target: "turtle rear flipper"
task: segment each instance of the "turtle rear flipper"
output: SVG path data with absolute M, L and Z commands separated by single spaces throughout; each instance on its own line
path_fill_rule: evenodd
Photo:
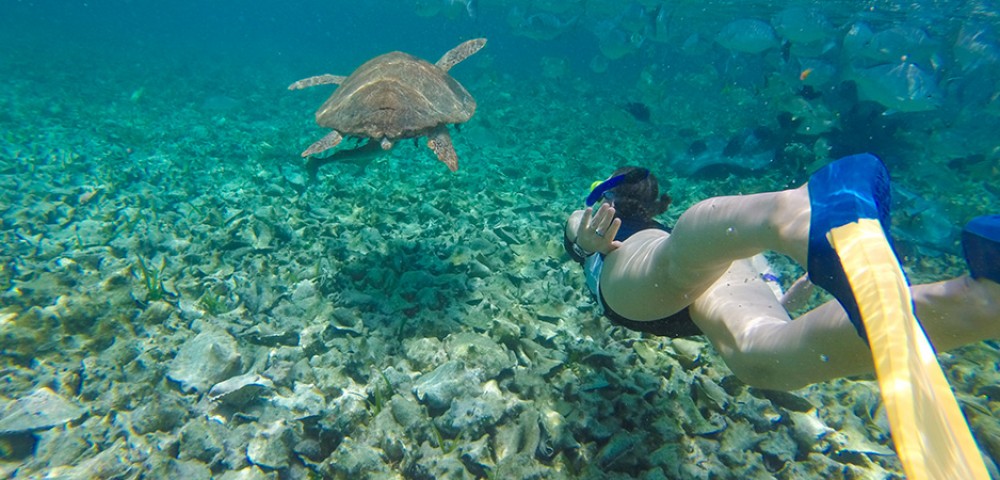
M 328 74 L 323 75 L 309 77 L 295 82 L 288 87 L 289 90 L 295 90 L 302 89 L 319 85 L 334 84 L 339 85 L 348 77 Z
M 430 134 L 427 146 L 434 151 L 440 161 L 446 164 L 452 173 L 458 170 L 457 157 L 450 135 L 446 126 L 440 126 Z
M 303 157 L 307 157 L 324 151 L 334 147 L 341 142 L 343 138 L 341 134 L 335 130 L 334 130 L 313 144 L 300 155 Z
M 486 44 L 486 38 L 479 38 L 477 39 L 469 40 L 457 46 L 446 53 L 434 64 L 446 72 L 452 67 L 478 51 Z

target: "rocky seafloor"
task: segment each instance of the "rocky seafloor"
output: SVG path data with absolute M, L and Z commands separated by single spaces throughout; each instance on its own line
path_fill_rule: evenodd
M 468 85 L 481 104 L 476 117 L 454 136 L 461 164 L 453 175 L 424 148 L 403 141 L 392 153 L 371 163 L 329 165 L 311 182 L 297 153 L 324 133 L 312 124 L 311 111 L 325 95 L 284 92 L 282 76 L 243 75 L 222 87 L 205 79 L 124 90 L 97 81 L 80 85 L 70 71 L 28 75 L 2 78 L 0 157 L 0 476 L 18 478 L 778 478 L 901 478 L 875 382 L 870 377 L 832 381 L 789 393 L 752 389 L 734 377 L 703 338 L 664 340 L 613 327 L 594 310 L 579 270 L 562 252 L 561 225 L 590 183 L 621 163 L 658 162 L 677 139 L 624 113 L 619 97 L 603 95 L 586 84 L 557 77 L 526 86 L 514 78 L 475 70 Z M 987 458 L 1000 458 L 997 343 L 987 342 L 939 356 Z M 805 180 L 809 166 L 828 160 L 803 154 L 803 163 L 750 177 L 673 178 L 669 187 L 678 204 L 669 215 L 709 195 L 780 188 Z M 915 281 L 944 277 L 962 269 L 954 257 L 912 259 L 907 266 Z M 700 112 L 675 112 L 676 123 L 707 121 Z M 972 199 L 950 206 L 984 214 Z M 798 273 L 776 258 L 787 284 Z

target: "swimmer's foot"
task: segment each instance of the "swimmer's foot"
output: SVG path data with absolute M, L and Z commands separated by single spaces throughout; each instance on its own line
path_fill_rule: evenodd
M 962 237 L 963 254 L 969 267 L 971 277 L 975 279 L 985 278 L 1000 284 L 1000 215 L 987 215 L 974 218 L 963 228 Z
M 808 258 L 808 272 L 811 282 L 829 292 L 841 303 L 860 336 L 868 340 L 857 303 L 839 257 L 827 235 L 833 229 L 864 219 L 876 219 L 880 222 L 884 236 L 890 245 L 889 223 L 890 189 L 888 172 L 882 162 L 872 154 L 859 154 L 839 159 L 813 174 L 808 183 L 811 211 Z

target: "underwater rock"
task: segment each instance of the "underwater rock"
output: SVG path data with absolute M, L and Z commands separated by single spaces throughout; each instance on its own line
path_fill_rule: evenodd
M 218 480 L 272 480 L 278 477 L 272 473 L 269 474 L 264 472 L 259 468 L 255 466 L 251 466 L 236 470 L 228 470 L 214 478 Z
M 798 454 L 798 448 L 794 439 L 786 435 L 776 434 L 770 434 L 759 443 L 757 450 L 766 455 L 773 461 L 786 464 L 794 461 Z
M 459 453 L 455 451 L 448 453 L 443 453 L 440 448 L 436 448 L 423 441 L 416 453 L 417 459 L 409 466 L 404 474 L 405 478 L 437 478 L 460 479 L 472 477 L 459 457 Z M 511 476 L 507 478 L 519 478 Z
M 421 376 L 414 384 L 413 391 L 418 400 L 425 404 L 433 411 L 438 411 L 442 412 L 449 408 L 453 400 L 462 396 L 479 394 L 482 371 L 478 369 L 467 369 L 463 361 L 451 360 L 428 373 Z
M 293 392 L 291 396 L 285 396 L 278 394 L 274 395 L 272 402 L 275 406 L 279 407 L 293 414 L 293 418 L 298 419 L 321 416 L 326 411 L 326 401 L 323 393 L 312 384 L 300 383 L 296 383 Z
M 170 458 L 163 462 L 155 465 L 146 472 L 150 478 L 166 478 L 190 480 L 212 480 L 212 473 L 208 466 L 204 463 L 196 460 L 180 460 Z
M 454 437 L 460 434 L 466 438 L 477 438 L 483 434 L 485 430 L 493 428 L 507 410 L 507 403 L 495 380 L 486 383 L 480 396 L 457 398 L 453 400 L 449 409 L 441 418 L 442 431 L 449 436 Z
M 706 347 L 706 343 L 692 340 L 681 338 L 671 340 L 670 344 L 675 356 L 681 365 L 688 369 L 694 368 L 700 361 L 702 354 Z
M 519 347 L 518 352 L 522 362 L 531 368 L 532 374 L 539 377 L 543 377 L 549 374 L 555 369 L 563 365 L 567 358 L 566 354 L 559 350 L 546 348 L 536 342 L 526 338 L 521 338 L 518 343 Z
M 382 408 L 374 417 L 369 425 L 371 429 L 381 433 L 372 441 L 367 442 L 383 452 L 383 461 L 390 464 L 397 463 L 404 460 L 410 451 L 409 445 L 412 443 L 413 435 L 406 432 L 405 428 L 396 421 L 395 416 L 388 408 Z M 431 433 L 425 430 L 424 434 Z
M 891 448 L 884 445 L 879 444 L 869 439 L 864 431 L 857 431 L 853 429 L 842 429 L 833 432 L 826 437 L 834 447 L 834 451 L 840 452 L 870 455 L 885 456 L 891 456 L 896 454 Z
M 43 431 L 37 431 L 31 435 L 37 436 L 37 443 L 34 444 L 33 459 L 27 466 L 29 470 L 36 463 L 40 466 L 47 467 L 65 465 L 71 465 L 79 462 L 92 448 L 91 435 L 94 433 L 82 425 L 69 428 L 51 429 Z M 14 457 L 12 450 L 4 444 L 3 450 L 6 459 Z M 5 476 L 1 478 L 14 478 L 11 476 Z M 4 441 L 0 438 L 0 444 Z
M 325 463 L 331 471 L 325 473 L 324 478 L 390 478 L 388 470 L 376 450 L 367 445 L 360 442 L 351 437 L 345 437 L 341 443 Z
M 975 434 L 975 437 L 982 450 L 992 459 L 1000 459 L 1000 422 L 995 418 L 983 411 L 982 414 L 973 414 L 969 415 L 969 423 Z M 975 408 L 969 411 L 976 412 Z
M 698 376 L 694 386 L 697 392 L 712 403 L 717 410 L 724 411 L 730 402 L 730 397 L 723 388 L 716 383 L 711 378 L 704 376 Z
M 238 425 L 236 423 L 222 424 L 219 419 L 202 416 L 194 418 L 183 428 L 178 451 L 178 458 L 198 458 L 205 463 L 216 467 L 224 464 L 227 469 L 238 470 L 250 465 L 247 455 L 247 445 L 261 427 L 258 423 L 254 422 L 243 423 Z
M 291 293 L 291 303 L 303 311 L 308 311 L 314 307 L 321 299 L 318 293 L 315 283 L 311 280 L 307 279 L 296 284 Z
M 205 311 L 200 308 L 197 302 L 187 299 L 182 298 L 178 303 L 179 314 L 182 319 L 190 322 L 201 318 L 205 315 Z
M 5 405 L 0 412 L 0 435 L 23 433 L 49 428 L 75 420 L 83 416 L 86 410 L 55 393 L 49 387 L 41 387 L 26 396 L 17 399 Z
M 309 183 L 309 177 L 301 171 L 303 170 L 299 168 L 293 168 L 289 166 L 282 166 L 281 171 L 284 180 L 297 192 L 303 192 Z
M 206 330 L 182 346 L 168 368 L 167 377 L 180 385 L 181 390 L 187 393 L 206 390 L 211 386 L 230 376 L 234 370 L 238 369 L 241 362 L 241 356 L 237 349 L 236 339 L 224 331 Z
M 323 450 L 323 447 L 320 442 L 314 439 L 303 439 L 293 446 L 292 451 L 301 459 L 313 462 L 321 462 L 325 457 Z
M 725 430 L 727 426 L 725 418 L 719 411 L 707 408 L 702 411 L 696 403 L 694 394 L 695 388 L 695 376 L 682 370 L 675 370 L 670 380 L 670 389 L 676 404 L 674 415 L 676 420 L 688 434 L 700 436 L 713 436 Z
M 360 335 L 364 334 L 365 328 L 360 312 L 355 309 L 335 308 L 330 316 L 330 320 L 329 327 L 338 332 L 345 332 Z
M 208 399 L 215 403 L 222 404 L 234 407 L 241 407 L 260 397 L 262 393 L 273 389 L 274 385 L 270 380 L 258 374 L 247 373 L 247 374 L 236 376 L 215 384 L 208 392 Z
M 604 470 L 626 455 L 639 443 L 645 438 L 644 434 L 629 432 L 618 432 L 600 449 L 595 460 Z
M 278 420 L 258 432 L 250 441 L 247 447 L 247 457 L 251 463 L 267 468 L 275 469 L 288 468 L 291 452 L 291 444 L 293 437 L 293 432 L 282 420 Z
M 186 405 L 174 397 L 175 393 L 161 395 L 157 398 L 150 399 L 128 415 L 132 429 L 138 434 L 145 434 L 157 431 L 171 431 L 182 426 L 187 419 L 188 411 L 185 409 Z
M 632 346 L 636 354 L 649 366 L 655 366 L 662 360 L 660 360 L 664 353 L 651 347 L 645 342 L 635 342 Z
M 516 363 L 509 351 L 502 347 L 489 337 L 472 332 L 460 332 L 449 335 L 444 341 L 444 346 L 451 359 L 461 361 L 466 365 L 482 368 L 484 378 L 494 378 L 506 369 L 512 368 Z
M 248 341 L 255 344 L 269 347 L 286 346 L 290 346 L 294 347 L 300 345 L 300 340 L 306 336 L 307 332 L 318 329 L 322 330 L 325 326 L 314 326 L 303 329 L 301 335 L 299 331 L 292 330 L 274 331 L 272 327 L 266 325 L 256 324 L 240 334 L 240 338 L 244 338 Z M 301 345 L 304 350 L 308 350 L 308 344 L 304 343 Z
M 777 410 L 772 402 L 755 397 L 747 393 L 743 393 L 734 400 L 739 407 L 739 414 L 753 424 L 758 431 L 768 430 L 783 420 L 783 415 Z
M 509 421 L 498 426 L 491 437 L 491 444 L 498 463 L 507 458 L 521 454 L 534 456 L 542 439 L 542 433 L 539 412 L 533 408 L 527 407 L 513 421 Z
M 457 448 L 461 459 L 470 473 L 479 478 L 488 478 L 490 472 L 495 472 L 495 465 L 492 458 L 492 452 L 490 448 L 488 435 L 483 435 L 478 440 L 464 442 Z M 529 478 L 527 477 L 512 477 L 511 478 Z
M 802 413 L 806 413 L 814 410 L 816 406 L 806 398 L 800 396 L 790 392 L 755 388 L 751 387 L 748 392 L 755 396 L 764 398 L 771 401 L 776 405 L 789 410 Z
M 390 400 L 389 407 L 393 417 L 399 425 L 412 434 L 420 429 L 426 424 L 428 420 L 419 404 L 407 396 L 397 395 Z
M 573 436 L 571 430 L 565 417 L 557 411 L 550 409 L 543 409 L 539 411 L 539 418 L 541 429 L 541 436 L 537 450 L 537 454 L 544 458 L 553 458 L 559 451 L 578 449 L 580 445 Z
M 95 455 L 67 469 L 60 469 L 58 478 L 69 480 L 88 480 L 96 478 L 128 478 L 127 475 L 137 469 L 137 459 L 133 457 L 139 453 L 130 451 L 126 444 L 126 439 L 120 438 L 112 445 L 104 449 Z
M 355 386 L 343 390 L 340 396 L 332 399 L 329 404 L 328 413 L 322 416 L 320 421 L 322 428 L 341 436 L 351 436 L 359 429 L 364 428 L 367 419 L 371 417 L 367 394 L 364 390 Z
M 302 351 L 307 358 L 314 355 L 320 355 L 327 350 L 327 345 L 326 347 L 328 324 L 317 324 L 315 325 L 310 325 L 295 332 L 289 332 L 295 334 L 297 345 Z
M 180 431 L 178 437 L 178 459 L 195 459 L 212 464 L 224 456 L 223 440 L 231 433 L 221 423 L 203 418 L 196 418 L 185 425 Z
M 161 300 L 157 300 L 149 303 L 136 320 L 139 323 L 145 325 L 151 325 L 163 323 L 171 314 L 175 310 L 173 306 L 168 303 Z
M 792 422 L 792 433 L 794 438 L 798 443 L 800 447 L 807 450 L 811 450 L 828 435 L 834 431 L 821 420 L 814 409 L 806 413 L 792 411 L 788 414 Z
M 498 460 L 494 471 L 501 471 L 506 478 L 528 479 L 559 478 L 559 475 L 553 475 L 550 470 L 536 460 L 533 455 L 525 453 L 519 453 L 514 455 Z M 616 478 L 600 472 L 593 472 L 593 475 L 573 476 L 567 476 L 563 478 Z
M 492 269 L 476 259 L 473 259 L 468 262 L 468 268 L 467 275 L 471 278 L 490 278 L 494 273 Z

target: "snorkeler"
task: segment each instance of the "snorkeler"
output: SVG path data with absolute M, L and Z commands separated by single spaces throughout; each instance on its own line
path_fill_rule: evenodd
M 681 215 L 672 231 L 651 219 L 669 206 L 669 196 L 659 194 L 657 178 L 647 170 L 628 166 L 593 188 L 585 208 L 572 213 L 565 227 L 565 241 L 571 256 L 585 265 L 587 282 L 610 320 L 626 327 L 668 337 L 705 334 L 735 375 L 748 384 L 769 389 L 792 390 L 811 383 L 872 371 L 873 361 L 854 297 L 831 249 L 827 231 L 861 217 L 875 219 L 876 233 L 888 239 L 888 175 L 879 159 L 868 154 L 839 159 L 813 175 L 808 183 L 796 189 L 750 195 L 711 198 L 693 206 Z M 910 291 L 919 322 L 939 352 L 1000 335 L 1000 215 L 974 218 L 963 232 L 963 245 L 971 274 L 935 283 L 912 286 Z M 770 284 L 773 277 L 762 273 L 760 257 L 754 257 L 766 250 L 781 253 L 808 267 L 808 277 L 837 298 L 792 320 Z M 809 281 L 802 279 L 783 298 L 788 304 Z M 596 213 L 590 206 L 600 202 Z
M 909 479 L 989 479 L 983 458 L 934 353 L 1000 335 L 1000 215 L 976 217 L 964 227 L 962 249 L 971 274 L 932 284 L 910 286 L 894 252 L 889 233 L 889 175 L 881 161 L 869 153 L 842 158 L 814 173 L 807 184 L 792 190 L 744 196 L 710 198 L 683 212 L 671 234 L 663 227 L 634 232 L 627 225 L 652 222 L 622 202 L 631 196 L 648 203 L 659 194 L 653 175 L 639 168 L 623 171 L 596 185 L 587 199 L 587 210 L 573 212 L 564 231 L 572 256 L 584 263 L 590 287 L 612 321 L 653 333 L 684 336 L 691 325 L 706 335 L 735 375 L 748 384 L 770 389 L 793 389 L 815 382 L 875 369 L 896 449 Z M 767 249 L 786 254 L 806 267 L 809 277 L 798 280 L 779 301 L 755 260 Z M 811 280 L 836 298 L 791 321 L 786 308 Z M 601 205 L 593 217 L 591 206 L 600 200 Z

